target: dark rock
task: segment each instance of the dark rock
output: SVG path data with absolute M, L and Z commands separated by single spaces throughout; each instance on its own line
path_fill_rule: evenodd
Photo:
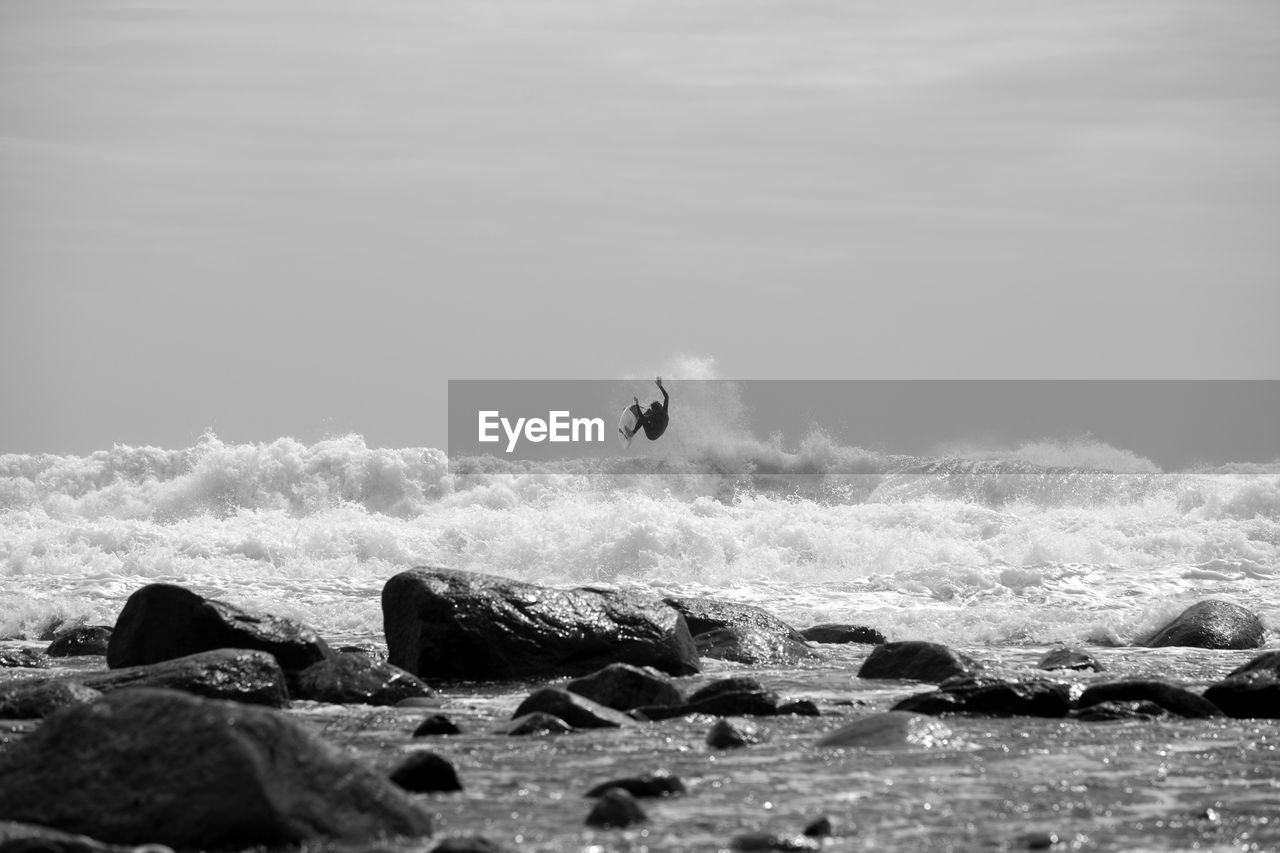
M 1014 839 L 1012 845 L 1014 849 L 1028 849 L 1033 850 L 1048 849 L 1059 843 L 1059 837 L 1056 833 L 1039 831 L 1026 833 Z
M 763 684 L 757 679 L 747 676 L 737 676 L 728 678 L 715 680 L 694 691 L 689 697 L 689 702 L 699 702 L 726 695 L 745 693 L 760 693 L 767 692 Z
M 505 734 L 511 736 L 522 736 L 542 734 L 565 734 L 573 732 L 573 727 L 555 715 L 543 712 L 533 712 L 515 718 L 494 730 L 495 734 Z
M 75 678 L 86 686 L 105 693 L 131 688 L 157 688 L 177 690 L 207 698 L 231 700 L 243 703 L 282 707 L 289 701 L 285 675 L 276 659 L 266 651 L 230 649 L 210 651 L 148 665 L 124 668 L 80 675 Z
M 789 702 L 779 705 L 776 712 L 778 716 L 790 715 L 801 716 L 820 716 L 821 713 L 817 705 L 811 700 L 804 699 Z
M 1103 671 L 1103 667 L 1097 660 L 1087 653 L 1081 650 L 1072 648 L 1059 648 L 1048 651 L 1040 660 L 1036 666 L 1040 669 L 1049 671 L 1058 670 L 1068 670 L 1081 671 L 1086 670 Z
M 817 656 L 802 636 L 794 628 L 758 607 L 731 603 L 708 598 L 666 598 L 666 603 L 682 613 L 696 641 L 699 653 L 704 656 L 754 665 L 791 664 Z
M 412 696 L 397 701 L 394 706 L 400 708 L 432 708 L 441 706 L 441 700 L 433 694 L 428 696 Z
M 338 704 L 363 704 L 383 706 L 394 705 L 407 698 L 431 696 L 432 690 L 415 676 L 386 662 L 378 662 L 360 654 L 342 653 L 308 667 L 292 679 L 291 692 L 295 698 Z
M 540 711 L 556 716 L 576 729 L 625 727 L 635 726 L 635 721 L 626 715 L 561 688 L 542 688 L 527 696 L 514 713 L 513 718 Z
M 763 742 L 766 736 L 764 730 L 752 723 L 745 721 L 732 721 L 725 719 L 720 719 L 712 727 L 707 735 L 706 742 L 710 747 L 717 749 L 739 748 Z
M 64 707 L 92 702 L 101 697 L 102 693 L 73 681 L 43 681 L 38 683 L 20 682 L 7 684 L 0 688 L 0 719 L 23 719 L 42 718 Z
M 1258 616 L 1247 609 L 1225 601 L 1209 599 L 1194 604 L 1143 642 L 1134 644 L 1153 648 L 1179 646 L 1212 649 L 1248 649 L 1262 647 L 1265 638 L 1263 626 Z
M 1127 702 L 1146 701 L 1153 702 L 1174 715 L 1196 719 L 1223 716 L 1215 703 L 1184 689 L 1161 681 L 1121 681 L 1089 686 L 1077 700 L 1077 706 L 1082 709 L 1106 702 Z
M 686 793 L 686 788 L 680 778 L 664 773 L 635 777 L 631 777 L 612 780 L 593 787 L 585 796 L 592 798 L 601 796 L 610 789 L 617 788 L 625 790 L 635 798 L 655 798 L 682 795 Z
M 455 837 L 444 840 L 431 849 L 430 853 L 510 853 L 510 849 L 480 836 L 472 836 L 468 837 Z
M 142 853 L 172 853 L 172 849 L 162 845 L 152 844 L 141 849 L 130 845 L 110 845 L 84 835 L 68 833 L 36 825 L 0 820 L 0 853 Z
M 44 652 L 51 657 L 86 656 L 91 655 L 105 655 L 112 632 L 112 627 L 103 625 L 89 626 L 82 625 L 59 633 Z
M 353 645 L 344 645 L 336 650 L 338 654 L 356 654 L 364 656 L 370 660 L 379 663 L 387 661 L 387 654 L 385 648 L 372 643 L 364 643 Z
M 918 641 L 884 643 L 875 647 L 858 672 L 860 678 L 914 680 L 937 683 L 958 675 L 974 675 L 981 667 L 970 658 L 941 644 Z
M 586 825 L 598 828 L 622 828 L 646 821 L 647 817 L 631 794 L 621 788 L 613 788 L 603 793 L 595 803 L 586 820 Z
M 825 837 L 830 837 L 836 835 L 836 828 L 834 822 L 828 816 L 822 816 L 810 822 L 803 830 L 804 835 L 812 838 Z
M 717 716 L 773 716 L 778 715 L 781 701 L 777 693 L 767 690 L 755 679 L 746 677 L 737 677 L 714 682 L 693 693 L 685 704 L 677 706 L 645 706 L 635 710 L 650 720 L 661 720 L 698 714 Z
M 391 781 L 401 788 L 415 793 L 459 791 L 463 789 L 453 765 L 446 759 L 432 752 L 426 751 L 417 751 L 401 763 L 390 775 Z
M 1164 708 L 1152 701 L 1108 701 L 1073 710 L 1069 716 L 1083 722 L 1108 722 L 1132 720 L 1148 720 L 1168 715 Z
M 92 704 L 67 708 L 49 717 L 38 730 L 0 753 L 0 815 L 116 843 L 160 842 L 178 848 L 242 848 L 254 845 L 280 846 L 323 837 L 358 842 L 386 834 L 429 835 L 431 818 L 396 788 L 281 713 L 234 703 L 201 699 L 171 690 L 130 690 L 107 695 Z
M 821 849 L 821 844 L 816 839 L 803 835 L 787 835 L 763 832 L 753 832 L 737 836 L 731 840 L 732 849 L 743 851 L 808 851 Z
M 38 649 L 27 647 L 11 651 L 0 651 L 0 668 L 27 668 L 48 669 L 52 664 L 47 655 Z
M 684 675 L 698 672 L 697 651 L 683 617 L 660 601 L 628 593 L 586 589 L 562 591 L 476 573 L 443 569 L 418 568 L 393 576 L 383 588 L 382 607 L 390 662 L 423 678 L 466 680 L 525 679 L 540 675 L 583 675 L 615 662 L 654 667 L 669 674 Z
M 327 645 L 312 629 L 293 620 L 247 611 L 221 601 L 208 600 L 182 587 L 165 584 L 150 584 L 136 591 L 127 600 L 111 635 L 107 655 L 108 667 L 117 668 L 155 663 L 217 649 L 255 649 L 271 653 L 286 672 L 300 671 L 333 655 Z
M 589 675 L 568 682 L 564 689 L 621 712 L 642 706 L 667 706 L 683 704 L 685 700 L 680 690 L 665 676 L 650 667 L 638 667 L 622 663 L 615 663 Z
M 439 714 L 428 716 L 414 731 L 412 737 L 417 737 L 461 734 L 459 727 L 446 716 Z
M 887 642 L 887 638 L 879 631 L 873 628 L 840 623 L 822 623 L 803 630 L 800 634 L 810 642 L 829 644 L 868 644 L 877 645 Z
M 934 715 L 945 713 L 954 713 L 998 717 L 1024 716 L 1058 718 L 1066 716 L 1071 709 L 1071 699 L 1068 685 L 1047 681 L 1007 682 L 994 679 L 956 679 L 945 682 L 937 691 L 910 696 L 898 702 L 891 710 Z
M 953 734 L 947 726 L 927 716 L 897 711 L 873 714 L 856 720 L 824 736 L 817 741 L 818 747 L 856 748 L 860 747 L 871 748 L 933 746 L 945 742 Z
M 1280 651 L 1269 651 L 1253 659 L 1230 673 L 1221 681 L 1209 687 L 1204 694 L 1204 698 L 1212 702 L 1230 717 L 1276 719 L 1280 718 Z

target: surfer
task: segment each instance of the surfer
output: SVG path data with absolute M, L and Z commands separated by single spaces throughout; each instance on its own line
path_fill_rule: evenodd
M 637 414 L 637 420 L 635 431 L 642 427 L 648 440 L 656 440 L 665 432 L 669 421 L 669 396 L 659 375 L 654 382 L 663 394 L 663 402 L 653 401 L 647 410 L 641 411 L 638 397 L 633 397 Z

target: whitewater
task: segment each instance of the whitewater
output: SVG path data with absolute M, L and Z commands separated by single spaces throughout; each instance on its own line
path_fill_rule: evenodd
M 1013 448 L 911 456 L 848 447 L 817 428 L 793 446 L 740 434 L 711 441 L 673 440 L 665 453 L 535 464 L 484 458 L 451 459 L 440 448 L 372 448 L 357 434 L 307 443 L 286 437 L 262 443 L 226 443 L 210 433 L 185 449 L 118 446 L 85 455 L 11 454 L 0 456 L 0 639 L 39 639 L 73 623 L 112 624 L 129 594 L 148 582 L 179 583 L 207 596 L 304 620 L 332 640 L 381 641 L 381 585 L 395 573 L 415 565 L 448 566 L 557 586 L 594 585 L 672 594 L 705 594 L 764 606 L 799 627 L 830 620 L 871 625 L 893 639 L 935 640 L 966 646 L 1041 646 L 1058 642 L 1127 645 L 1198 599 L 1222 597 L 1258 612 L 1273 638 L 1280 618 L 1280 465 L 1243 463 L 1169 472 L 1134 453 L 1090 440 L 1032 442 Z

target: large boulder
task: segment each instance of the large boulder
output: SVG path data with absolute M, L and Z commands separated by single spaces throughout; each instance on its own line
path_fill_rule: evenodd
M 904 641 L 877 645 L 862 665 L 858 673 L 860 678 L 914 680 L 935 683 L 957 676 L 974 675 L 981 667 L 972 659 L 941 644 L 918 641 Z
M 204 598 L 182 587 L 165 584 L 150 584 L 136 591 L 127 600 L 112 632 L 107 651 L 107 666 L 115 668 L 148 664 L 217 649 L 258 649 L 272 654 L 286 672 L 299 671 L 333 655 L 326 643 L 310 628 L 291 619 L 247 611 L 227 603 Z
M 683 616 L 659 600 L 623 592 L 592 589 L 557 590 L 478 573 L 434 568 L 416 568 L 396 575 L 387 582 L 381 595 L 389 662 L 422 678 L 446 680 L 502 680 L 554 675 L 583 675 L 615 661 L 651 667 L 673 675 L 689 675 L 699 670 L 696 648 Z
M 377 662 L 359 653 L 343 653 L 317 663 L 299 673 L 292 679 L 291 692 L 294 698 L 338 704 L 364 704 L 380 706 L 392 706 L 407 698 L 431 696 L 432 692 L 428 686 L 410 673 L 384 662 Z
M 1258 616 L 1244 607 L 1217 599 L 1209 599 L 1197 603 L 1186 609 L 1177 617 L 1138 645 L 1154 648 L 1175 646 L 1227 650 L 1260 648 L 1264 642 L 1264 628 Z
M 1210 701 L 1229 716 L 1239 718 L 1260 718 L 1275 719 L 1280 718 L 1280 651 L 1268 651 L 1234 670 L 1220 682 L 1209 687 L 1204 694 L 1204 698 Z
M 817 656 L 802 635 L 791 626 L 759 607 L 722 601 L 709 598 L 669 598 L 664 601 L 683 615 L 693 635 L 701 656 L 753 665 L 792 664 Z
M 431 817 L 391 784 L 282 714 L 237 703 L 200 699 L 173 690 L 128 690 L 109 695 L 92 704 L 65 709 L 47 718 L 39 729 L 0 754 L 0 816 L 118 843 L 160 842 L 179 849 L 242 848 L 255 845 L 280 846 L 327 838 L 357 842 L 388 835 L 430 835 Z
M 943 683 L 937 691 L 910 696 L 898 702 L 891 710 L 933 715 L 949 713 L 997 717 L 1026 716 L 1056 718 L 1067 716 L 1072 706 L 1069 688 L 1065 684 L 1041 680 L 1010 682 L 993 679 L 958 678 Z

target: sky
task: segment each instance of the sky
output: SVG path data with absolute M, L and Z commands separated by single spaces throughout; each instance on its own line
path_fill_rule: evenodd
M 228 442 L 359 433 L 375 446 L 445 446 L 447 380 L 646 377 L 699 358 L 727 378 L 755 379 L 1280 379 L 1280 5 L 1271 0 L 1086 0 L 1082 2 L 801 0 L 442 0 L 438 2 L 11 0 L 0 4 L 0 452 L 86 452 L 119 443 L 185 447 L 210 428 Z

